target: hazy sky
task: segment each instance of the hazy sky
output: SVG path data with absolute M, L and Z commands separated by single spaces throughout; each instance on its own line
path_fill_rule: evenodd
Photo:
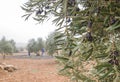
M 44 40 L 50 32 L 54 31 L 55 27 L 54 24 L 53 26 L 51 21 L 36 25 L 37 22 L 36 22 L 33 20 L 24 21 L 24 20 L 25 19 L 20 17 L 26 13 L 19 7 L 23 5 L 22 4 L 28 1 L 29 0 L 2 0 L 0 3 L 0 40 L 4 35 L 6 38 L 7 39 L 13 39 L 17 42 L 28 42 L 29 39 L 33 38 L 37 39 L 35 38 L 42 37 Z

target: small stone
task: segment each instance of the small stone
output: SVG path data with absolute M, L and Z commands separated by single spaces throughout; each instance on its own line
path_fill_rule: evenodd
M 5 70 L 9 72 L 15 72 L 13 71 L 18 70 L 12 65 L 7 65 L 4 67 L 4 71 Z

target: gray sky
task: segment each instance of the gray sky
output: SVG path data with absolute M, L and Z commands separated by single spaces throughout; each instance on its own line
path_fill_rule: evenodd
M 5 38 L 9 40 L 12 39 L 14 39 L 17 43 L 19 42 L 23 42 L 21 43 L 26 42 L 24 43 L 28 42 L 29 39 L 33 38 L 37 39 L 38 37 L 42 37 L 44 40 L 50 32 L 54 31 L 55 27 L 54 24 L 53 26 L 51 21 L 45 22 L 46 23 L 36 25 L 37 21 L 36 23 L 33 19 L 27 20 L 29 21 L 25 21 L 23 20 L 25 19 L 20 17 L 26 13 L 19 7 L 22 6 L 23 3 L 27 2 L 27 0 L 2 0 L 0 3 L 0 40 L 3 36 L 7 37 Z

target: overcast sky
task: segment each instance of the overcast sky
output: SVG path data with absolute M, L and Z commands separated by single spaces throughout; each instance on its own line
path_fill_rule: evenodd
M 20 17 L 26 13 L 19 7 L 23 5 L 22 4 L 28 1 L 29 0 L 2 0 L 0 3 L 0 40 L 3 36 L 7 37 L 5 38 L 9 40 L 12 39 L 14 39 L 18 44 L 18 42 L 22 42 L 23 44 L 23 42 L 27 43 L 29 39 L 33 38 L 37 39 L 38 37 L 42 37 L 44 40 L 50 32 L 54 31 L 55 27 L 54 24 L 53 26 L 51 21 L 45 22 L 46 23 L 36 25 L 36 22 L 33 20 L 24 21 L 24 20 L 25 19 Z

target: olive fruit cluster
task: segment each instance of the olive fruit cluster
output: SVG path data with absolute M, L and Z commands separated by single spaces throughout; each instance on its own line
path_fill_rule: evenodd
M 117 65 L 118 66 L 119 64 L 118 60 L 114 60 L 112 59 L 108 61 L 109 63 L 113 65 Z
M 92 42 L 93 40 L 93 36 L 92 38 L 91 32 L 87 32 L 86 37 L 88 41 Z
M 49 9 L 49 6 L 46 6 L 45 9 Z
M 86 37 L 88 41 L 92 42 L 93 40 L 93 36 L 92 38 L 91 31 L 93 22 L 90 20 L 88 22 L 87 28 L 88 26 L 87 31 Z
M 113 16 L 111 16 L 110 19 L 110 25 L 114 24 L 116 21 L 115 17 Z
M 42 13 L 43 12 L 42 8 L 41 10 L 39 9 L 36 13 L 36 15 L 38 15 Z
M 117 19 L 115 19 L 115 16 L 110 16 L 105 26 L 108 27 L 116 23 L 117 21 Z
M 111 55 L 115 56 L 115 57 L 119 56 L 119 52 L 116 50 L 112 52 L 111 51 Z
M 88 20 L 88 28 L 91 28 L 93 23 L 92 23 L 91 19 L 89 22 Z
M 72 54 L 72 50 L 69 51 L 69 56 L 73 55 Z
M 76 10 L 78 12 L 81 10 L 77 7 Z
M 42 14 L 46 15 L 48 13 L 45 11 L 50 9 L 50 6 L 48 5 L 44 7 L 39 9 L 36 11 L 36 15 L 41 15 Z
M 68 5 L 73 6 L 75 6 L 75 0 L 68 0 Z
M 41 14 L 45 15 L 48 13 L 46 11 L 41 9 L 42 10 L 39 9 L 36 13 L 36 15 L 43 15 Z
M 118 67 L 119 63 L 119 60 L 116 58 L 119 56 L 119 52 L 116 50 L 112 52 L 111 51 L 111 56 L 110 54 L 111 60 L 108 61 L 109 63 L 113 65 L 117 65 Z
M 70 18 L 67 18 L 66 22 L 69 22 L 67 23 L 71 22 L 71 19 Z

